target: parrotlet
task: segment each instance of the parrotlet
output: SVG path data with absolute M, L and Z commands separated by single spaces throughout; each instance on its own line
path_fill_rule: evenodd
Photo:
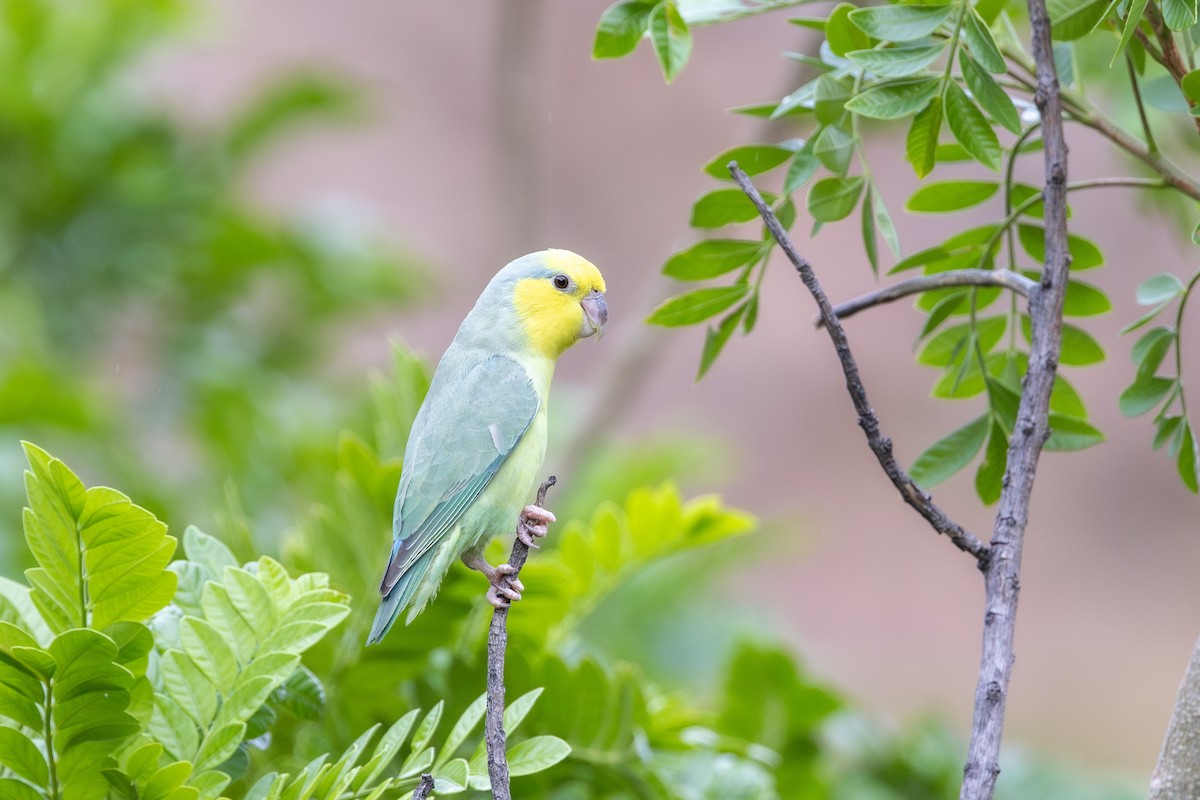
M 523 587 L 507 564 L 491 567 L 483 557 L 483 548 L 494 535 L 517 527 L 518 536 L 528 544 L 544 534 L 553 517 L 547 510 L 524 504 L 537 480 L 546 450 L 548 396 L 557 358 L 578 339 L 600 334 L 608 318 L 604 279 L 595 265 L 570 251 L 553 249 L 522 256 L 505 266 L 489 282 L 437 366 L 426 397 L 415 418 L 406 447 L 393 516 L 394 541 L 380 586 L 381 602 L 367 644 L 379 642 L 405 608 L 409 623 L 435 595 L 445 574 L 457 558 L 489 579 L 488 601 L 500 608 L 519 598 Z

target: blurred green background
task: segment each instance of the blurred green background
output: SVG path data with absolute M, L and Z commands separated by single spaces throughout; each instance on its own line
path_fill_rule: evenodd
M 116 486 L 180 531 L 193 523 L 220 537 L 242 558 L 277 553 L 295 568 L 325 570 L 356 599 L 352 623 L 308 665 L 327 686 L 324 718 L 283 718 L 265 748 L 245 753 L 247 776 L 347 743 L 365 725 L 440 698 L 460 710 L 481 691 L 479 582 L 456 571 L 432 610 L 381 648 L 362 654 L 405 435 L 430 368 L 400 338 L 436 357 L 488 276 L 514 255 L 545 246 L 569 246 L 595 261 L 609 277 L 613 325 L 602 343 L 572 350 L 559 372 L 549 468 L 561 477 L 550 507 L 598 555 L 616 560 L 604 582 L 568 590 L 559 585 L 560 550 L 530 571 L 513 656 L 514 692 L 546 684 L 534 728 L 570 739 L 577 754 L 525 787 L 530 796 L 955 797 L 976 660 L 979 591 L 972 570 L 912 519 L 872 469 L 821 342 L 798 344 L 810 313 L 798 288 L 777 269 L 758 344 L 736 344 L 702 387 L 691 387 L 696 337 L 664 337 L 637 322 L 664 290 L 654 272 L 682 235 L 686 204 L 704 183 L 698 167 L 722 147 L 765 133 L 721 116 L 723 106 L 784 93 L 786 69 L 777 56 L 799 33 L 775 18 L 705 32 L 707 51 L 672 88 L 660 86 L 648 57 L 598 66 L 587 59 L 597 8 L 523 0 L 497 8 L 180 0 L 0 0 L 0 573 L 17 578 L 29 560 L 21 539 L 21 438 L 48 448 L 92 483 Z M 1196 616 L 1177 554 L 1196 539 L 1182 513 L 1151 524 L 1165 534 L 1129 560 L 1128 519 L 1181 498 L 1139 431 L 1112 417 L 1131 428 L 1129 465 L 1165 473 L 1154 486 L 1131 482 L 1140 502 L 1089 499 L 1108 467 L 1083 466 L 1077 482 L 1050 463 L 1034 513 L 1048 534 L 1071 528 L 1099 537 L 1089 562 L 1098 585 L 1122 584 L 1100 603 L 1126 607 L 1114 620 L 1067 566 L 1079 563 L 1073 540 L 1032 543 L 1005 778 L 1007 797 L 1133 797 L 1155 754 Z M 882 314 L 862 339 L 886 420 L 917 419 L 897 440 L 916 449 L 945 425 L 894 337 L 918 320 Z M 750 517 L 712 502 L 681 513 L 675 485 L 685 494 L 723 488 L 764 521 L 750 537 L 733 537 Z M 604 515 L 616 515 L 634 543 L 604 555 Z M 811 258 L 834 267 L 844 245 L 830 235 Z M 867 273 L 833 275 L 832 291 L 848 295 Z M 990 527 L 987 511 L 963 511 L 973 529 Z M 968 486 L 947 494 L 973 510 Z M 1095 680 L 1114 704 L 1097 710 Z M 802 644 L 820 679 L 793 654 Z M 1048 508 L 1052 491 L 1069 511 Z

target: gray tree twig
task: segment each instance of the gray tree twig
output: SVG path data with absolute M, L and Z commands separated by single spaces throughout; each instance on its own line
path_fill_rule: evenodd
M 432 775 L 428 773 L 423 773 L 419 783 L 415 789 L 412 796 L 413 800 L 425 800 L 430 796 L 434 789 L 434 780 Z
M 493 612 L 488 635 L 487 660 L 487 698 L 485 720 L 485 741 L 491 792 L 494 800 L 511 800 L 510 779 L 506 751 L 506 734 L 503 723 L 505 704 L 504 666 L 507 643 L 507 619 L 509 608 L 497 608 Z M 508 563 L 515 571 L 510 575 L 515 580 L 528 557 L 529 547 L 518 538 L 514 542 Z M 544 507 L 547 490 L 556 483 L 556 478 L 551 476 L 538 488 L 536 505 Z
M 989 561 L 989 551 L 985 545 L 942 511 L 897 462 L 892 451 L 892 441 L 881 434 L 878 420 L 870 405 L 843 327 L 835 314 L 808 261 L 800 255 L 776 217 L 747 176 L 734 161 L 727 166 L 733 178 L 755 206 L 769 231 L 798 272 L 806 287 L 816 300 L 822 321 L 832 340 L 842 367 L 848 391 L 871 450 L 905 501 L 922 515 L 938 533 L 945 535 L 961 550 L 972 555 L 983 569 Z
M 1148 800 L 1174 800 L 1178 798 L 1200 797 L 1200 640 L 1194 648 L 1179 691 L 1161 751 L 1150 781 Z
M 1037 284 L 1031 279 L 1010 270 L 962 269 L 913 277 L 831 307 L 833 314 L 839 319 L 844 319 L 873 306 L 894 301 L 903 297 L 942 288 L 957 286 L 994 286 L 1008 289 L 1027 298 Z M 823 319 L 818 315 L 814 320 L 814 327 L 823 327 Z
M 1009 684 L 1014 658 L 1015 621 L 1020 584 L 1021 557 L 1030 501 L 1039 456 L 1049 433 L 1049 398 L 1055 379 L 1061 345 L 1063 304 L 1069 275 L 1066 204 L 1067 192 L 1067 154 L 1058 79 L 1051 46 L 1051 30 L 1045 0 L 1027 0 L 1037 81 L 1034 99 L 1041 115 L 1044 146 L 1044 174 L 1045 262 L 1041 280 L 1028 301 L 1032 332 L 1028 365 L 1008 454 L 990 545 L 991 558 L 985 571 L 985 605 L 982 652 L 970 741 L 960 800 L 986 800 L 992 797 L 999 772 L 999 753 Z

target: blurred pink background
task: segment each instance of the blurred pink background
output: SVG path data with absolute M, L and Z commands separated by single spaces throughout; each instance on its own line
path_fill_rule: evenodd
M 637 342 L 650 336 L 660 355 L 615 408 L 615 438 L 674 431 L 710 435 L 728 443 L 735 462 L 712 488 L 784 527 L 780 557 L 730 581 L 730 591 L 765 613 L 816 669 L 872 711 L 902 721 L 937 713 L 966 736 L 978 659 L 983 584 L 969 559 L 938 538 L 898 497 L 863 442 L 828 339 L 809 324 L 816 307 L 781 256 L 773 259 L 756 332 L 734 340 L 704 382 L 692 382 L 704 332 L 649 330 L 640 321 L 673 288 L 656 273 L 668 254 L 696 238 L 686 224 L 691 201 L 715 184 L 699 167 L 728 146 L 802 134 L 723 112 L 728 107 L 776 99 L 798 86 L 795 65 L 780 53 L 805 47 L 805 33 L 778 14 L 697 30 L 692 62 L 669 87 L 645 44 L 628 60 L 597 63 L 590 59 L 593 30 L 605 2 L 405 3 L 392 0 L 219 0 L 206 9 L 190 37 L 152 59 L 143 76 L 156 96 L 199 125 L 220 118 L 283 70 L 304 66 L 340 72 L 366 87 L 369 111 L 361 124 L 305 129 L 259 164 L 244 191 L 269 209 L 301 213 L 316 206 L 347 207 L 430 264 L 435 300 L 419 313 L 363 321 L 363 330 L 347 331 L 348 375 L 387 364 L 389 332 L 436 358 L 488 276 L 513 256 L 549 245 L 577 250 L 601 266 L 609 282 L 610 329 L 602 344 L 579 346 L 560 365 L 559 408 L 585 408 Z M 1189 275 L 1199 264 L 1180 233 L 1123 189 L 1073 195 L 1073 228 L 1099 242 L 1108 257 L 1106 268 L 1085 275 L 1114 298 L 1115 312 L 1082 322 L 1110 356 L 1100 367 L 1066 369 L 1109 442 L 1081 454 L 1048 454 L 1042 459 L 1028 534 L 1007 736 L 1081 766 L 1149 776 L 1177 687 L 1200 625 L 1198 500 L 1183 488 L 1166 456 L 1151 452 L 1149 419 L 1126 420 L 1116 411 L 1116 397 L 1132 376 L 1128 339 L 1114 332 L 1141 312 L 1131 300 L 1137 282 L 1160 271 Z M 927 396 L 936 373 L 913 364 L 911 346 L 923 319 L 904 301 L 854 318 L 847 325 L 873 403 L 902 463 L 980 411 L 979 399 L 950 403 Z M 835 302 L 873 288 L 853 217 L 809 240 L 803 217 L 792 232 Z M 877 135 L 871 161 L 908 253 L 933 243 L 956 221 L 905 215 L 900 209 L 917 182 L 899 150 Z M 991 532 L 992 510 L 979 507 L 968 470 L 933 493 L 942 507 L 983 539 Z M 1138 173 L 1078 128 L 1070 128 L 1071 178 Z M 1185 374 L 1200 375 L 1200 336 L 1187 336 Z M 1036 156 L 1026 164 L 1031 182 L 1040 172 Z

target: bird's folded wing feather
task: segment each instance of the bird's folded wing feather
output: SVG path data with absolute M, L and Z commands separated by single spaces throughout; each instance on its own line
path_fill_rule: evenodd
M 380 589 L 385 596 L 409 567 L 452 529 L 466 510 L 481 493 L 517 445 L 533 421 L 541 401 L 525 369 L 513 358 L 494 354 L 460 373 L 446 370 L 447 364 L 439 366 L 441 381 L 435 380 L 411 432 L 394 513 L 394 547 Z

